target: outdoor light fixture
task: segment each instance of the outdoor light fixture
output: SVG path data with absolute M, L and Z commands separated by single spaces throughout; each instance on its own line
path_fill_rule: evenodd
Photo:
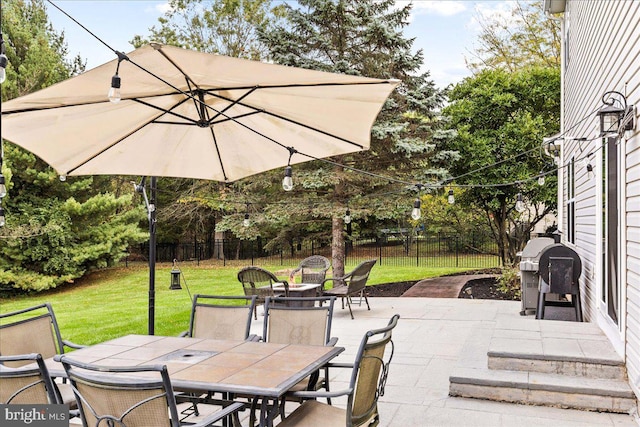
M 414 220 L 419 220 L 421 217 L 421 202 L 419 198 L 415 198 L 414 205 L 411 214 L 411 218 Z
M 245 213 L 243 222 L 243 226 L 245 227 L 249 227 L 250 225 L 249 214 L 247 213 Z
M 600 134 L 603 135 L 610 133 L 619 133 L 622 131 L 634 130 L 634 119 L 633 115 L 634 109 L 634 105 L 628 105 L 626 98 L 622 93 L 615 91 L 608 91 L 603 94 L 602 99 L 602 103 L 606 105 L 597 112 L 600 119 Z
M 447 200 L 449 204 L 454 204 L 455 202 L 455 198 L 454 194 L 453 189 L 449 189 L 448 194 Z
M 171 279 L 170 290 L 181 290 L 182 288 L 180 283 L 181 281 L 181 270 L 177 267 L 176 263 L 176 259 L 174 259 L 172 268 L 171 273 Z
M 5 225 L 5 217 L 4 210 L 0 205 L 0 227 L 4 227 Z
M 521 193 L 518 193 L 517 196 L 517 200 L 515 206 L 516 211 L 520 213 L 524 212 L 525 210 L 525 206 L 523 201 L 523 197 Z
M 285 169 L 285 174 L 282 182 L 282 186 L 285 191 L 292 191 L 293 189 L 292 171 L 292 167 L 288 165 Z
M 6 196 L 7 192 L 6 186 L 5 183 L 5 179 L 3 175 L 1 173 L 0 175 L 0 198 L 4 198 Z
M 350 224 L 351 222 L 351 216 L 350 211 L 351 210 L 347 209 L 345 214 L 343 218 L 345 224 Z

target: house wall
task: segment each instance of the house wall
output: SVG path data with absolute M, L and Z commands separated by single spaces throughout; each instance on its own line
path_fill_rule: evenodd
M 602 245 L 603 237 L 602 194 L 599 180 L 602 176 L 602 146 L 607 142 L 599 137 L 599 120 L 595 112 L 602 107 L 601 97 L 606 91 L 615 90 L 626 95 L 628 104 L 640 105 L 640 1 L 568 0 L 564 14 L 565 70 L 563 77 L 564 93 L 564 127 L 565 136 L 562 159 L 564 165 L 573 158 L 580 159 L 593 152 L 589 160 L 596 169 L 595 179 L 589 179 L 585 166 L 577 161 L 575 169 L 575 214 L 576 234 L 574 248 L 581 256 L 583 263 L 583 274 L 581 278 L 582 301 L 585 321 L 598 321 L 598 287 L 602 285 Z M 619 233 L 620 275 L 624 289 L 622 302 L 626 316 L 619 320 L 618 341 L 626 360 L 630 383 L 640 397 L 640 175 L 640 126 L 636 125 L 636 130 L 627 134 L 619 143 L 620 176 L 618 189 L 620 194 L 618 205 L 621 212 Z M 565 208 L 570 180 L 565 166 L 562 170 L 565 178 L 562 192 Z M 568 217 L 566 211 L 561 220 L 565 243 Z M 579 141 L 570 137 L 588 139 Z

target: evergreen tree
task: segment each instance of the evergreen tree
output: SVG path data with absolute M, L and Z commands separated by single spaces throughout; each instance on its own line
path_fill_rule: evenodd
M 405 224 L 417 190 L 410 183 L 437 183 L 446 173 L 441 167 L 455 154 L 447 151 L 436 152 L 434 139 L 447 137 L 447 133 L 439 132 L 438 108 L 442 106 L 443 95 L 429 78 L 429 74 L 416 75 L 423 61 L 422 51 L 411 53 L 414 40 L 403 36 L 402 29 L 408 25 L 411 3 L 398 8 L 393 0 L 374 1 L 370 0 L 300 0 L 295 5 L 286 4 L 286 23 L 259 31 L 260 40 L 267 46 L 273 61 L 280 64 L 325 71 L 388 79 L 399 79 L 402 83 L 386 103 L 373 128 L 371 147 L 368 151 L 333 158 L 335 165 L 319 162 L 297 165 L 295 169 L 296 190 L 285 196 L 286 206 L 267 204 L 265 217 L 278 217 L 281 238 L 299 235 L 300 225 L 311 225 L 319 232 L 321 224 L 331 229 L 333 268 L 335 276 L 344 273 L 345 225 L 343 219 L 346 209 L 350 208 L 355 234 L 383 223 Z M 369 175 L 356 172 L 350 168 L 366 171 Z
M 8 195 L 2 199 L 7 224 L 0 231 L 0 288 L 7 290 L 41 290 L 52 288 L 81 276 L 89 269 L 107 266 L 123 257 L 130 243 L 142 241 L 146 236 L 136 225 L 144 215 L 142 209 L 132 209 L 131 195 L 116 197 L 112 193 L 117 192 L 123 181 L 102 177 L 69 178 L 66 182 L 61 182 L 54 170 L 32 154 L 3 140 L 4 152 L 2 170 L 8 189 Z M 7 79 L 2 85 L 2 99 L 8 99 L 41 89 L 67 78 L 84 69 L 83 63 L 78 57 L 68 63 L 65 58 L 67 51 L 64 35 L 56 33 L 49 22 L 43 2 L 39 0 L 4 0 L 2 7 L 2 28 L 8 62 Z

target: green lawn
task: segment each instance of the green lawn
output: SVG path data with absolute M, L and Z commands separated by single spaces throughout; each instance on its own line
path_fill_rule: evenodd
M 54 290 L 34 295 L 0 299 L 0 313 L 5 313 L 47 302 L 52 304 L 64 338 L 80 344 L 92 344 L 128 334 L 147 334 L 149 271 L 146 264 L 137 264 L 94 272 L 76 283 Z M 159 264 L 156 270 L 155 333 L 159 335 L 175 335 L 187 329 L 191 304 L 187 290 L 187 285 L 191 294 L 240 295 L 244 292 L 236 277 L 237 272 L 245 264 L 228 265 L 224 267 L 184 263 L 179 265 L 184 277 L 181 291 L 169 291 L 171 264 Z M 464 271 L 464 268 L 443 268 L 403 267 L 375 265 L 369 280 L 370 285 L 394 282 L 416 280 Z M 260 265 L 283 278 L 287 278 L 287 270 L 296 267 L 279 265 Z M 347 265 L 347 272 L 355 266 Z

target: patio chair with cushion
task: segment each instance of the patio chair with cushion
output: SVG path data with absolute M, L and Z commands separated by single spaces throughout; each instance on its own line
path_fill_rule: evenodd
M 288 290 L 289 286 L 287 281 L 278 279 L 274 274 L 262 268 L 254 266 L 250 266 L 244 268 L 239 271 L 237 276 L 239 281 L 241 282 L 246 296 L 256 296 L 256 304 L 254 308 L 254 316 L 257 320 L 257 305 L 264 304 L 266 296 L 276 296 L 276 292 L 274 291 L 273 284 L 278 283 L 282 283 L 284 287 L 284 296 L 288 296 Z
M 54 384 L 42 357 L 40 354 L 33 353 L 32 354 L 5 356 L 0 356 L 0 404 L 55 404 L 62 403 L 60 394 L 57 388 Z M 20 364 L 24 366 L 14 368 L 8 367 L 7 363 Z M 36 363 L 36 368 L 24 365 Z
M 52 307 L 48 302 L 39 305 L 8 313 L 0 314 L 0 354 L 4 356 L 31 354 L 40 354 L 43 359 L 48 359 L 57 354 L 64 354 L 66 347 L 77 349 L 85 347 L 63 339 Z M 75 399 L 68 384 L 56 383 L 62 397 L 63 403 L 68 404 L 73 408 L 75 404 Z M 11 367 L 18 367 L 34 362 L 26 360 L 17 360 L 15 361 L 7 361 L 5 365 Z
M 330 267 L 330 262 L 326 257 L 318 255 L 314 255 L 304 259 L 300 263 L 289 275 L 292 276 L 299 272 L 301 273 L 301 283 L 313 283 L 322 284 L 326 277 L 326 273 Z
M 101 366 L 85 363 L 72 359 L 68 356 L 56 356 L 56 360 L 62 362 L 76 397 L 83 425 L 93 427 L 103 426 L 135 427 L 166 426 L 177 427 L 182 425 L 179 420 L 175 397 L 166 365 L 155 365 L 124 367 Z M 194 426 L 208 426 L 233 414 L 244 408 L 244 404 L 237 402 L 226 402 L 226 406 L 200 420 L 183 424 Z
M 317 391 L 301 391 L 292 393 L 296 396 L 308 399 L 316 399 L 320 397 L 330 397 L 347 396 L 346 408 L 328 405 L 315 400 L 306 400 L 278 425 L 282 427 L 314 427 L 357 426 L 375 426 L 380 423 L 377 403 L 379 396 L 384 395 L 384 390 L 394 349 L 392 338 L 392 331 L 396 326 L 400 315 L 396 314 L 390 320 L 387 326 L 379 329 L 368 331 L 362 339 L 353 364 L 335 363 L 329 363 L 330 368 L 352 368 L 349 386 L 345 390 L 325 392 Z M 391 345 L 387 351 L 387 344 Z
M 360 298 L 364 297 L 368 310 L 370 310 L 369 304 L 365 287 L 372 268 L 377 260 L 372 259 L 363 262 L 356 266 L 353 271 L 341 277 L 336 277 L 328 278 L 323 281 L 323 295 L 341 297 L 342 301 L 342 307 L 344 310 L 344 301 L 346 300 L 352 319 L 354 318 L 351 306 L 351 297 L 357 294 Z M 329 289 L 324 289 L 325 282 L 333 281 L 333 288 Z

